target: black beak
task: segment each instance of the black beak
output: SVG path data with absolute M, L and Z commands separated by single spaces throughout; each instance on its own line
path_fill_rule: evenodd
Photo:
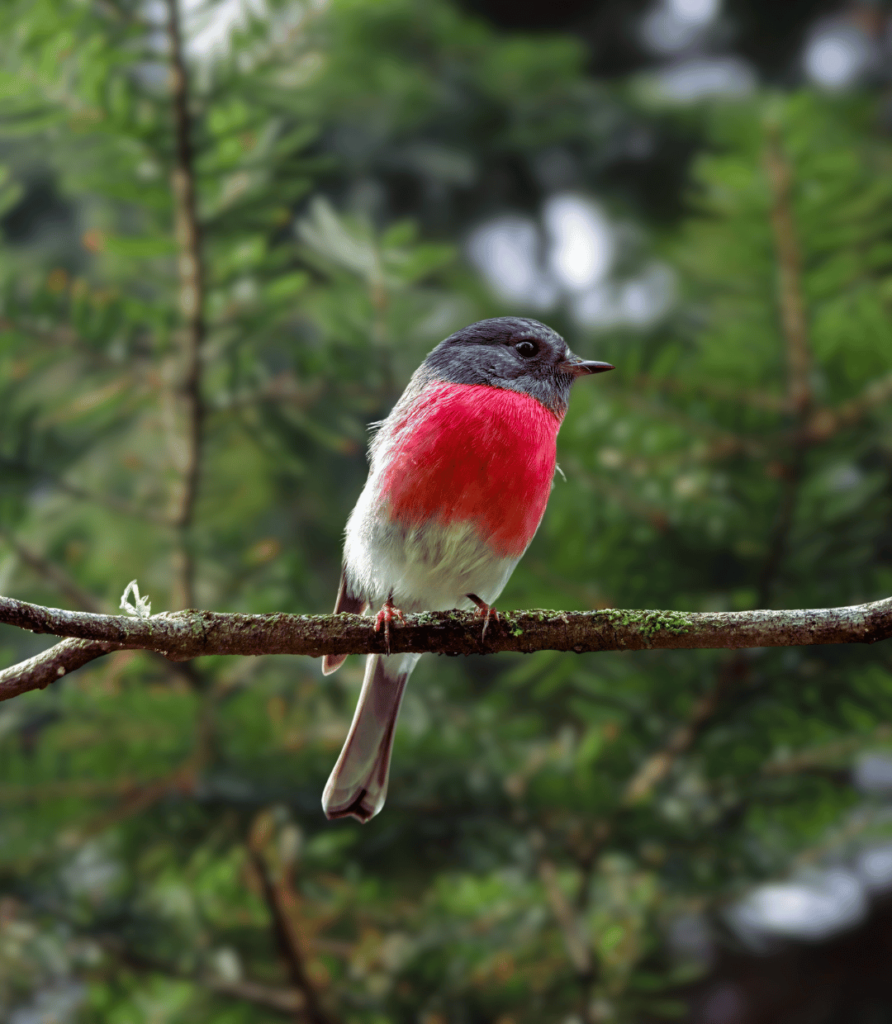
M 575 377 L 584 375 L 600 373 L 615 369 L 613 365 L 605 362 L 582 360 L 575 357 L 559 364 L 558 369 Z

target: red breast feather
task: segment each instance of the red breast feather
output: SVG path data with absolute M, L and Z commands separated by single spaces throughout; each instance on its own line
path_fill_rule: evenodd
M 390 427 L 392 439 L 387 467 L 382 475 L 380 496 L 391 518 L 409 527 L 435 519 L 445 524 L 472 522 L 499 557 L 519 557 L 532 539 L 544 513 L 554 476 L 559 418 L 530 396 L 489 386 L 445 383 L 426 386 L 405 416 Z

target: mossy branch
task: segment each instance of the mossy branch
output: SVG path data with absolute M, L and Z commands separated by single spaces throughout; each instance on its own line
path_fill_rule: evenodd
M 692 613 L 672 611 L 610 609 L 590 612 L 525 611 L 502 614 L 500 623 L 492 620 L 484 638 L 480 618 L 465 612 L 419 613 L 391 627 L 391 653 L 426 652 L 452 655 L 553 650 L 579 653 L 655 649 L 709 649 L 877 642 L 892 636 L 892 597 L 871 603 L 846 607 L 800 610 Z M 47 685 L 88 662 L 114 650 L 143 649 L 158 652 L 174 662 L 210 655 L 260 656 L 270 654 L 310 655 L 386 653 L 385 635 L 374 631 L 369 618 L 356 615 L 231 614 L 190 609 L 146 617 L 72 612 L 0 597 L 0 622 L 34 632 L 69 638 L 36 657 L 0 672 L 0 700 Z

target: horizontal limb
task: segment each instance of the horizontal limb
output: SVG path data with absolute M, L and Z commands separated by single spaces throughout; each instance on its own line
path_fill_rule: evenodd
M 554 650 L 580 653 L 619 650 L 736 648 L 877 642 L 892 636 L 892 597 L 870 603 L 844 607 L 801 610 L 760 610 L 737 612 L 690 612 L 610 609 L 586 612 L 524 611 L 504 614 L 483 638 L 475 615 L 458 611 L 407 615 L 405 623 L 391 631 L 390 646 L 392 653 L 423 652 L 451 654 L 477 654 Z M 43 686 L 115 649 L 149 649 L 177 662 L 209 655 L 259 656 L 268 654 L 321 655 L 385 653 L 385 636 L 374 631 L 370 618 L 350 614 L 315 616 L 274 614 L 252 615 L 190 610 L 141 618 L 66 611 L 0 597 L 0 622 L 34 632 L 70 638 L 27 661 L 0 672 L 0 700 Z

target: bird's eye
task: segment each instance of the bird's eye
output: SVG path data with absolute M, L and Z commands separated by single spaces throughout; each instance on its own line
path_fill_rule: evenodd
M 536 343 L 528 340 L 524 340 L 517 343 L 515 346 L 516 351 L 524 358 L 530 358 L 534 356 L 538 353 L 538 347 Z

